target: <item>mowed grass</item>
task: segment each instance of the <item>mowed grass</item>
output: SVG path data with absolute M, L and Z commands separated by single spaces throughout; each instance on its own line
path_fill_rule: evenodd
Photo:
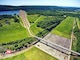
M 27 15 L 27 17 L 29 21 L 30 22 L 34 22 L 40 17 L 36 14 L 34 15 Z
M 39 27 L 37 27 L 37 23 L 40 21 L 41 21 L 45 18 L 47 17 L 45 16 L 40 16 L 31 26 L 30 28 L 31 32 L 35 35 L 44 30 L 45 29 L 43 29 Z
M 20 23 L 13 23 L 15 24 L 7 25 L 6 25 L 2 27 L 0 27 L 0 43 L 9 42 L 16 40 L 21 40 L 22 39 L 30 36 L 27 30 L 23 27 L 22 27 Z
M 80 31 L 79 33 L 80 28 L 79 25 L 80 27 L 80 22 L 79 18 L 76 18 L 77 25 L 76 23 L 74 30 L 74 34 L 76 38 L 76 40 L 75 38 L 72 42 L 72 50 L 76 51 L 80 53 Z M 71 56 L 71 60 L 80 60 L 80 57 L 75 56 L 77 57 L 74 56 Z
M 26 52 L 16 56 L 10 58 L 4 59 L 2 60 L 57 60 L 57 59 L 51 56 L 46 53 L 35 47 L 33 47 L 27 51 Z
M 51 31 L 52 34 L 55 34 L 66 38 L 70 38 L 71 36 L 72 29 L 73 27 L 74 17 L 68 17 L 60 23 L 56 28 Z

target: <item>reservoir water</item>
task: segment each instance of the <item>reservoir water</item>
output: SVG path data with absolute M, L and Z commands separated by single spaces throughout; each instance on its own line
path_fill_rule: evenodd
M 12 15 L 17 14 L 18 16 L 19 12 L 20 11 L 0 11 L 0 15 Z

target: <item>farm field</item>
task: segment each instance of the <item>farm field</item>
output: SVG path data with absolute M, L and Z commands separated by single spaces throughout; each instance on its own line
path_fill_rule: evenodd
M 72 29 L 73 27 L 74 17 L 68 17 L 62 21 L 56 28 L 51 31 L 52 34 L 55 34 L 66 38 L 70 38 L 71 36 Z
M 5 19 L 1 20 L 0 19 L 0 23 L 4 26 L 0 27 L 0 43 L 3 43 L 6 42 L 4 43 L 9 42 L 16 40 L 18 40 L 26 38 L 30 36 L 29 34 L 24 27 L 21 27 L 23 26 L 19 23 L 15 22 L 12 21 L 15 19 Z M 7 23 L 9 24 L 5 23 L 5 20 L 6 20 L 10 23 Z
M 26 52 L 16 56 L 10 58 L 2 59 L 3 60 L 57 60 L 57 59 L 53 57 L 42 51 L 35 47 L 33 47 L 27 51 Z

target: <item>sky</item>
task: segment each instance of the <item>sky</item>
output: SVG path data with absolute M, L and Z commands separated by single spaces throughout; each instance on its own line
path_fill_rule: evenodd
M 0 0 L 0 5 L 11 5 L 15 6 L 28 5 L 37 5 L 40 6 L 38 5 L 42 6 L 40 5 L 47 6 L 63 6 L 76 7 L 80 7 L 80 0 Z

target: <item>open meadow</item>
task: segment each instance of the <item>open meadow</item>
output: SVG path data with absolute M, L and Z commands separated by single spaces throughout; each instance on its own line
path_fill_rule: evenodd
M 45 29 L 43 29 L 39 27 L 37 27 L 37 23 L 40 21 L 41 21 L 45 18 L 47 17 L 45 16 L 40 16 L 31 26 L 30 28 L 31 32 L 35 35 L 44 30 Z
M 68 17 L 62 21 L 56 28 L 51 31 L 52 34 L 55 34 L 66 38 L 70 38 L 71 36 L 72 29 L 73 27 L 74 17 Z
M 1 23 L 0 30 L 0 43 L 9 42 L 22 39 L 29 37 L 30 37 L 30 36 L 27 30 L 20 24 L 20 20 L 16 21 L 18 20 L 14 21 L 16 19 L 12 18 L 5 18 L 1 20 L 0 21 L 0 25 Z
M 2 59 L 0 60 L 57 60 L 57 59 L 53 57 L 42 51 L 35 47 L 32 47 L 32 48 L 25 52 L 21 54 L 10 58 Z

